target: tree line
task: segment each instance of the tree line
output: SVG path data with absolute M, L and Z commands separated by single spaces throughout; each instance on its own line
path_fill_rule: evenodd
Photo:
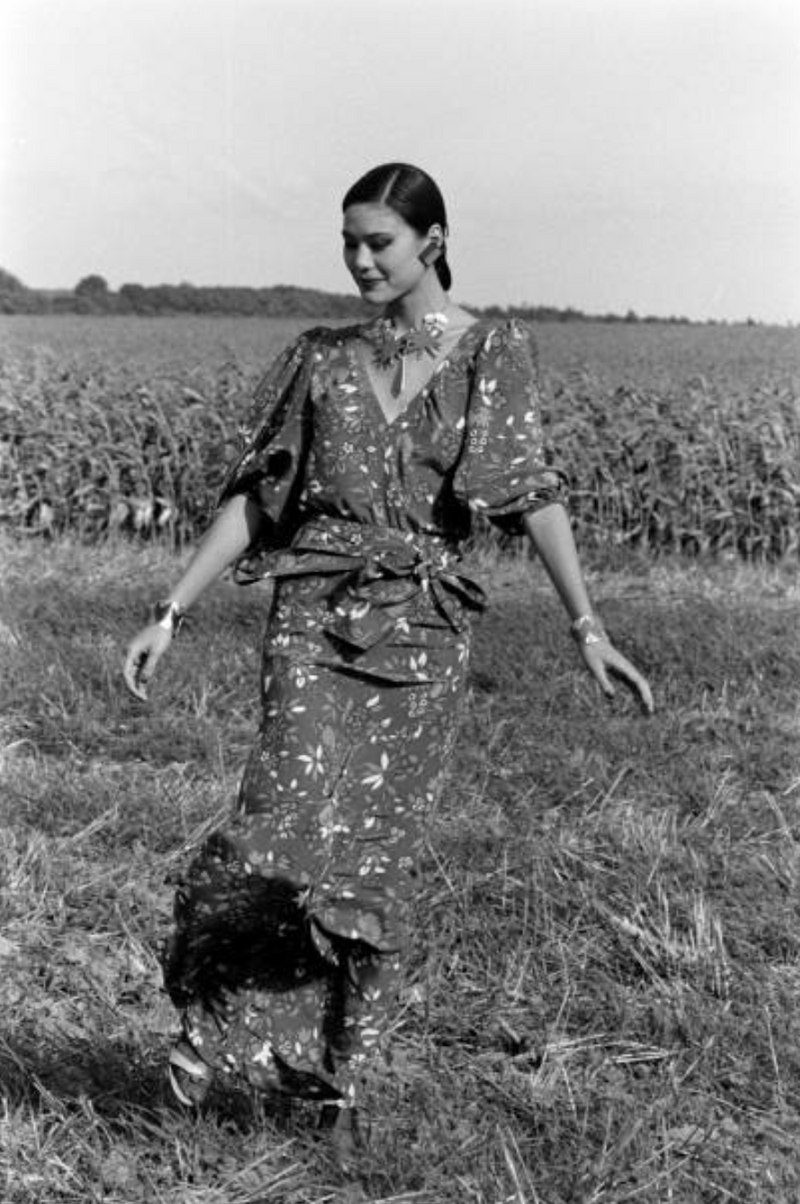
M 117 290 L 111 290 L 103 276 L 94 273 L 83 277 L 73 289 L 47 290 L 30 288 L 9 272 L 0 268 L 0 314 L 61 314 L 167 316 L 183 314 L 340 319 L 363 317 L 368 310 L 358 296 L 287 285 L 277 285 L 261 288 L 237 286 L 196 286 L 188 283 L 151 285 L 125 283 Z M 474 313 L 496 318 L 515 317 L 534 322 L 557 321 L 651 322 L 690 323 L 686 317 L 641 317 L 631 309 L 624 314 L 588 314 L 578 309 L 524 303 L 516 305 L 467 306 Z

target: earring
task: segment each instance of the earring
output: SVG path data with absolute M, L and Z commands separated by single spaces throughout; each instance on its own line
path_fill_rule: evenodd
M 442 252 L 442 247 L 441 243 L 435 240 L 431 240 L 426 245 L 418 257 L 419 261 L 426 267 L 430 266 L 438 259 Z

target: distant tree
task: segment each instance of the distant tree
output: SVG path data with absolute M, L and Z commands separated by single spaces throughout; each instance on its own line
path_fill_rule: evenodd
M 84 276 L 82 280 L 75 285 L 75 295 L 79 297 L 86 297 L 87 301 L 106 301 L 108 296 L 108 285 L 101 276 Z
M 119 294 L 121 305 L 121 312 L 130 312 L 144 314 L 150 312 L 148 307 L 145 287 L 139 284 L 130 282 L 124 284 L 120 287 Z
M 0 267 L 0 313 L 36 312 L 37 304 L 37 298 L 35 293 L 24 285 L 19 279 Z
M 0 268 L 0 292 L 8 294 L 19 293 L 26 293 L 28 290 L 24 284 L 16 277 L 12 274 L 4 269 Z
M 195 286 L 185 280 L 177 285 L 146 286 L 132 282 L 124 283 L 117 292 L 112 291 L 102 276 L 93 274 L 83 277 L 73 290 L 38 290 L 29 288 L 10 273 L 0 267 L 0 313 L 77 313 L 89 315 L 133 314 L 151 316 L 191 313 L 212 315 L 225 314 L 253 317 L 291 317 L 344 320 L 365 316 L 369 311 L 358 297 L 352 294 L 341 294 L 283 284 L 262 287 L 218 286 Z M 594 316 L 571 306 L 563 308 L 526 302 L 508 305 L 469 306 L 473 313 L 499 319 L 515 317 L 532 322 L 674 323 L 691 324 L 686 317 L 639 316 L 632 308 L 624 314 L 607 313 Z M 757 325 L 752 316 L 747 323 Z

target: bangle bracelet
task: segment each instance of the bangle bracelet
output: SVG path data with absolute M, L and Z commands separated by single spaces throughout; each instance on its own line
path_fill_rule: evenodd
M 173 635 L 178 633 L 186 617 L 186 610 L 176 602 L 171 600 L 165 600 L 155 604 L 152 609 L 152 622 Z
M 574 620 L 570 625 L 570 633 L 579 645 L 591 645 L 606 641 L 608 638 L 599 620 L 590 614 L 585 614 Z

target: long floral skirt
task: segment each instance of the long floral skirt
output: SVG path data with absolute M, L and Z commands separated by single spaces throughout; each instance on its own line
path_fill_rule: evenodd
M 353 1103 L 363 1064 L 382 1048 L 404 954 L 409 942 L 408 913 L 418 880 L 425 821 L 437 799 L 460 719 L 469 644 L 468 604 L 451 593 L 444 608 L 427 575 L 396 571 L 387 577 L 373 555 L 365 590 L 363 548 L 360 561 L 321 556 L 319 547 L 293 552 L 278 572 L 265 638 L 262 685 L 263 721 L 243 777 L 236 813 L 199 851 L 178 884 L 174 932 L 165 957 L 166 985 L 183 1018 L 184 1037 L 205 1062 L 261 1088 L 273 1088 L 310 1099 Z

